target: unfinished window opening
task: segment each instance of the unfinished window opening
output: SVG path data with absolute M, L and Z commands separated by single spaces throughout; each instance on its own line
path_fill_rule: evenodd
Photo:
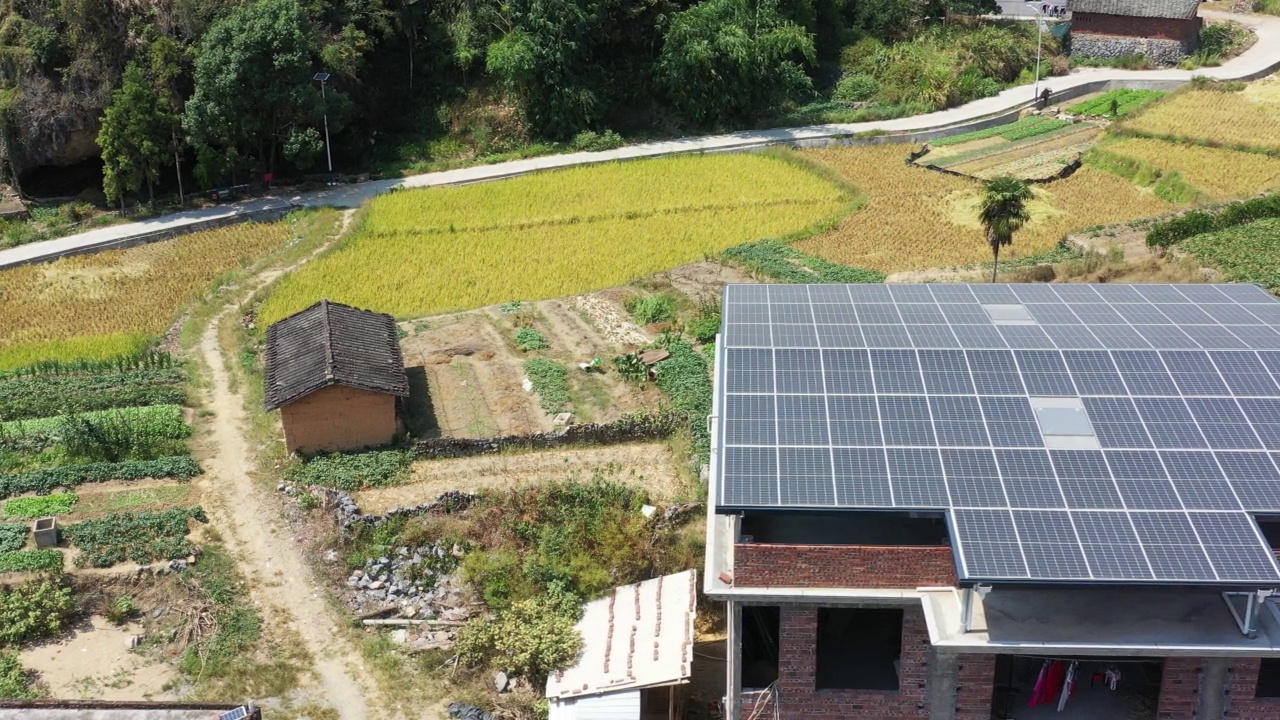
M 824 689 L 897 691 L 899 687 L 899 670 L 902 640 L 903 609 L 833 608 L 819 608 L 817 616 L 816 689 Z
M 1255 694 L 1255 698 L 1280 698 L 1280 658 L 1263 658 L 1260 665 Z
M 997 720 L 1135 720 L 1156 717 L 1162 676 L 1162 662 L 1153 659 L 1117 657 L 1049 657 L 999 655 L 996 659 L 992 696 L 992 719 Z M 1066 677 L 1074 660 L 1076 667 L 1071 688 L 1066 700 L 1062 700 Z
M 748 606 L 741 607 L 742 617 L 742 660 L 740 668 L 740 682 L 743 690 L 766 688 L 778 680 L 780 624 L 780 608 L 776 606 Z
M 939 513 L 911 513 L 880 511 L 847 511 L 833 513 L 809 512 L 788 514 L 784 513 L 746 513 L 741 520 L 742 542 L 769 544 L 830 545 L 856 545 L 890 547 L 909 546 L 947 546 L 950 542 L 945 517 Z
M 1255 520 L 1263 536 L 1273 550 L 1280 550 L 1280 516 L 1270 515 L 1265 516 L 1257 516 Z

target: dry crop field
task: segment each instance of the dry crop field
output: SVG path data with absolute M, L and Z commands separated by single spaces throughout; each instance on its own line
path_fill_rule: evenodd
M 964 174 L 985 179 L 1011 174 L 1024 179 L 1043 179 L 1055 176 L 1096 142 L 1102 130 L 1096 125 L 1088 123 L 1061 125 L 1059 121 L 1035 117 L 999 128 L 948 138 L 940 145 L 936 143 L 917 163 L 941 167 Z M 1002 133 L 991 133 L 1002 128 L 1008 128 Z M 1041 121 L 1035 124 L 1027 124 L 1033 120 Z
M 891 145 L 807 151 L 806 155 L 834 168 L 871 198 L 859 212 L 844 220 L 835 230 L 797 242 L 795 248 L 836 262 L 888 272 L 988 262 L 991 253 L 976 217 L 976 205 L 981 183 L 905 164 L 909 146 Z M 1042 253 L 1054 248 L 1066 233 L 1095 225 L 1115 223 L 1169 212 L 1175 207 L 1119 177 L 1086 166 L 1067 179 L 1037 187 L 1032 207 L 1033 220 L 1016 238 L 1012 249 L 1001 255 L 1010 259 Z
M 1280 92 L 1275 92 L 1275 80 L 1251 84 L 1239 93 L 1210 90 L 1194 90 L 1176 94 L 1144 111 L 1124 123 L 1125 127 L 1139 133 L 1168 138 L 1184 139 L 1218 145 L 1246 147 L 1280 151 Z
M 218 278 L 283 246 L 293 236 L 287 224 L 275 223 L 242 225 L 188 235 L 180 238 L 131 248 L 71 257 L 53 262 L 0 271 L 0 369 L 17 367 L 44 360 L 103 359 L 135 353 L 166 331 L 178 313 L 210 288 Z
M 1104 148 L 1109 152 L 1132 159 L 1159 170 L 1164 173 L 1177 171 L 1186 182 L 1215 200 L 1227 199 L 1280 185 L 1280 158 L 1254 153 L 1169 142 L 1146 138 L 1131 138 L 1108 144 Z M 1280 115 L 1280 105 L 1275 112 Z
M 344 246 L 286 278 L 262 307 L 260 318 L 269 324 L 324 297 L 406 318 L 484 306 L 514 299 L 541 300 L 612 286 L 698 260 L 744 242 L 794 234 L 838 216 L 851 201 L 847 192 L 798 164 L 767 153 L 675 157 L 583 167 L 470 186 L 402 191 L 372 200 L 362 226 Z

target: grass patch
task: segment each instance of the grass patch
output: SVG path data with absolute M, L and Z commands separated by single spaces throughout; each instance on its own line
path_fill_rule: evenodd
M 412 453 L 406 450 L 380 450 L 360 453 L 335 453 L 315 457 L 291 468 L 286 476 L 298 484 L 322 486 L 352 492 L 371 487 L 387 487 L 400 484 L 407 479 Z
M 781 242 L 769 240 L 736 246 L 724 252 L 724 258 L 740 265 L 752 272 L 781 282 L 798 283 L 865 283 L 884 282 L 885 274 L 877 271 L 849 267 L 800 252 Z
M 841 212 L 849 200 L 843 189 L 795 164 L 784 162 L 767 153 L 676 157 L 594 165 L 468 186 L 395 192 L 372 200 L 352 237 L 335 250 L 285 278 L 263 305 L 257 322 L 266 325 L 325 297 L 407 318 L 504 302 L 512 297 L 536 299 L 565 296 L 617 284 L 694 261 L 746 241 L 802 231 Z M 436 280 L 420 282 L 426 271 Z
M 154 509 L 183 504 L 189 500 L 193 489 L 187 485 L 174 485 L 125 490 L 117 492 L 103 492 L 81 495 L 74 509 L 74 517 L 84 517 L 144 508 Z

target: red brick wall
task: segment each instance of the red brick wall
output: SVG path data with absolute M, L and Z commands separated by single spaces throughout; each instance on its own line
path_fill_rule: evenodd
M 992 713 L 993 687 L 995 675 L 996 655 L 974 655 L 966 654 L 960 656 L 955 706 L 956 707 L 955 720 L 990 720 Z
M 1080 12 L 1072 14 L 1072 33 L 1082 33 L 1179 40 L 1184 41 L 1195 39 L 1201 26 L 1200 18 L 1182 19 L 1152 18 L 1133 17 Z
M 735 548 L 734 585 L 738 587 L 840 587 L 863 588 L 913 588 L 927 586 L 955 586 L 957 582 L 954 559 L 950 547 L 813 546 L 768 544 L 737 544 Z
M 309 394 L 281 409 L 281 418 L 285 433 L 288 452 L 311 452 L 346 450 L 385 444 L 391 442 L 397 430 L 395 396 L 338 386 L 330 386 Z
M 1157 710 L 1157 720 L 1191 720 L 1196 717 L 1198 709 L 1202 662 L 1201 658 L 1183 657 L 1170 657 L 1163 660 L 1160 691 Z
M 1280 720 L 1280 698 L 1255 698 L 1258 674 L 1261 662 L 1258 658 L 1235 659 L 1228 680 L 1226 710 L 1225 716 L 1234 720 Z

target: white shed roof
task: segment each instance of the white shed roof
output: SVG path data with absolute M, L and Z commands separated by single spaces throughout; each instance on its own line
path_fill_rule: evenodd
M 680 683 L 689 677 L 693 650 L 696 597 L 696 570 L 684 572 L 617 588 L 608 596 L 588 603 L 577 627 L 584 640 L 583 654 L 576 665 L 552 674 L 547 683 L 547 697 L 554 700 L 631 689 Z

